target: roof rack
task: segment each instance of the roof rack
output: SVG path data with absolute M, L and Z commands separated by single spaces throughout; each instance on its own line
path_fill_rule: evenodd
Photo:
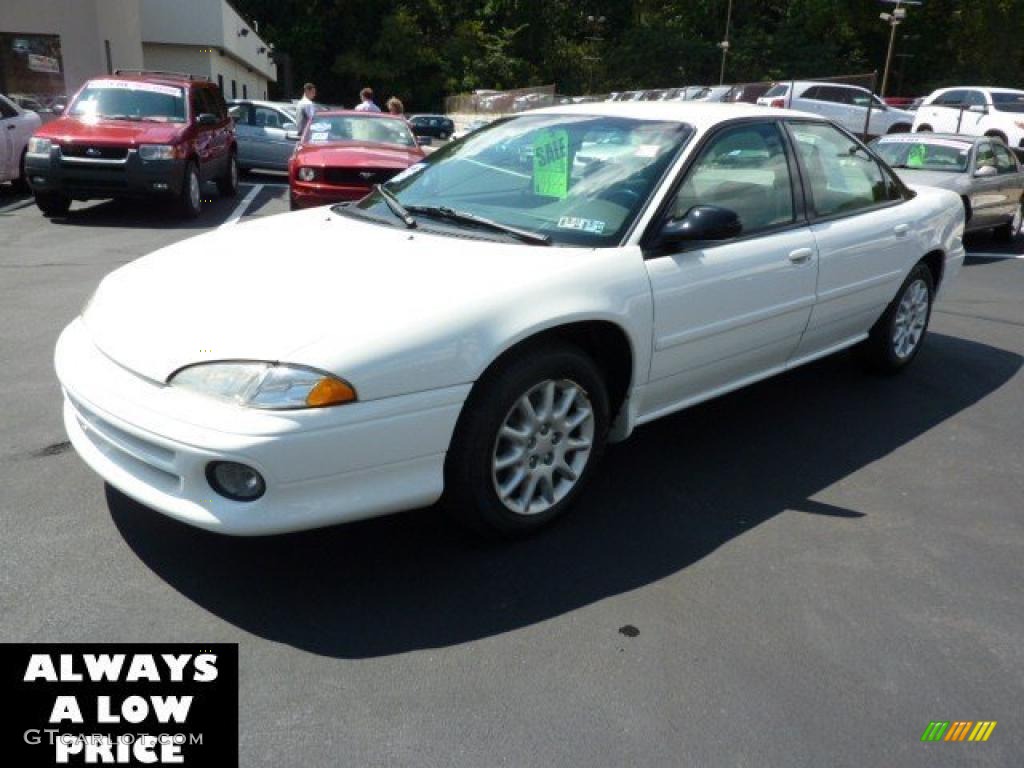
M 169 76 L 183 79 L 208 81 L 210 78 L 206 76 L 180 72 L 159 70 L 135 69 L 115 69 L 114 75 L 146 75 Z

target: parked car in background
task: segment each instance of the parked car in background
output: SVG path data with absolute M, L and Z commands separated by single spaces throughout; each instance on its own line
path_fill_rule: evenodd
M 885 97 L 883 100 L 887 106 L 894 107 L 910 111 L 916 108 L 914 104 L 919 103 L 920 99 L 913 97 Z
M 868 105 L 871 105 L 870 124 L 867 128 L 867 133 L 872 136 L 909 131 L 914 121 L 913 113 L 888 106 L 866 88 L 846 84 L 826 82 L 794 81 L 778 83 L 757 100 L 757 104 L 775 107 L 786 107 L 821 115 L 830 119 L 852 132 L 863 135 L 868 114 Z
M 294 209 L 361 199 L 375 186 L 385 182 L 426 156 L 404 118 L 387 114 L 351 111 L 326 111 L 317 113 L 305 130 L 291 159 L 289 169 L 290 205 Z
M 477 130 L 490 124 L 493 120 L 482 119 L 479 119 L 468 122 L 462 129 L 454 131 L 451 138 L 456 141 Z
M 25 159 L 28 145 L 32 135 L 41 125 L 40 117 L 34 112 L 23 109 L 7 97 L 0 95 L 0 182 L 11 182 L 22 188 L 26 187 Z
M 908 185 L 924 185 L 950 189 L 961 197 L 965 210 L 967 232 L 992 228 L 997 239 L 1010 240 L 1021 231 L 1024 172 L 1017 158 L 1000 140 L 990 137 L 972 137 L 954 134 L 912 133 L 889 135 L 878 138 L 870 145 Z
M 234 100 L 228 102 L 228 111 L 234 123 L 238 149 L 239 170 L 264 169 L 287 171 L 291 155 L 295 148 L 295 140 L 288 138 L 287 134 L 297 129 L 295 107 L 288 103 L 264 101 Z
M 712 86 L 703 88 L 691 99 L 695 101 L 714 102 L 722 102 L 726 101 L 726 97 L 732 90 L 732 86 L 726 85 Z
M 764 83 L 750 83 L 733 85 L 722 101 L 729 103 L 736 103 L 738 102 L 756 104 L 758 99 L 773 87 L 773 83 L 766 82 Z
M 446 141 L 455 131 L 454 121 L 443 115 L 432 115 L 422 114 L 409 116 L 408 121 L 414 135 L 435 138 Z
M 916 112 L 912 130 L 997 137 L 1010 147 L 1024 150 L 1024 91 L 1004 88 L 958 86 L 936 90 L 927 96 Z
M 40 128 L 30 142 L 26 158 L 26 172 L 38 206 L 46 216 L 66 214 L 73 200 L 148 197 L 176 200 L 183 216 L 198 217 L 202 207 L 201 184 L 215 180 L 221 195 L 234 196 L 238 188 L 237 148 L 234 127 L 216 83 L 187 74 L 119 70 L 113 75 L 87 81 L 76 95 L 62 117 Z
M 637 426 L 857 344 L 871 366 L 893 373 L 908 368 L 925 342 L 933 301 L 956 277 L 962 265 L 964 211 L 955 193 L 923 186 L 913 194 L 858 140 L 822 118 L 749 106 L 673 103 L 573 105 L 528 112 L 471 135 L 351 205 L 271 217 L 171 245 L 108 274 L 82 313 L 61 333 L 54 356 L 68 438 L 88 465 L 127 496 L 185 523 L 230 535 L 273 534 L 429 506 L 444 494 L 451 509 L 488 533 L 513 535 L 539 529 L 567 510 L 595 475 L 623 468 L 599 463 L 607 442 L 624 440 Z M 636 151 L 593 169 L 573 163 L 574 148 L 599 135 Z M 848 389 L 913 407 L 914 393 L 891 386 Z M 529 170 L 503 146 L 533 146 Z M 318 115 L 313 132 L 354 118 Z M 783 396 L 772 407 L 801 412 L 807 404 Z M 665 458 L 665 472 L 678 467 L 683 454 Z M 639 481 L 622 471 L 620 483 Z

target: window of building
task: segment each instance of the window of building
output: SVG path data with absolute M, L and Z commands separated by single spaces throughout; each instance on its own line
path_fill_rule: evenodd
M 231 82 L 231 95 L 232 99 L 237 99 L 237 84 L 234 78 Z

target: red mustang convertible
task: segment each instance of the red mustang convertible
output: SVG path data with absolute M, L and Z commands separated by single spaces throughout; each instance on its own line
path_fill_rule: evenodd
M 291 209 L 303 208 L 361 199 L 377 184 L 384 183 L 408 167 L 424 159 L 425 154 L 418 144 L 405 119 L 384 114 L 349 111 L 330 111 L 316 113 L 306 128 L 290 161 L 289 173 Z

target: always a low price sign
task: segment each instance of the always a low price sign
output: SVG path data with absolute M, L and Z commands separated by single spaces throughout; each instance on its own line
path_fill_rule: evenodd
M 195 768 L 230 768 L 238 766 L 238 650 L 235 644 L 112 645 L 98 644 L 0 644 L 0 684 L 8 707 L 2 724 L 0 750 L 4 764 L 27 768 L 73 765 L 177 765 Z

